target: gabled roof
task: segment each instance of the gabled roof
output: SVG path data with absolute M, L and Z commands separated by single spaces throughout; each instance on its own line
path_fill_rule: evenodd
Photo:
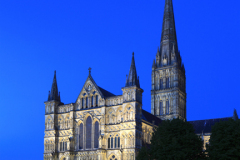
M 99 90 L 101 91 L 105 98 L 108 97 L 117 96 L 112 93 L 98 86 Z
M 158 126 L 161 122 L 162 120 L 154 115 L 142 109 L 142 119 L 152 124 L 154 120 L 154 124 Z
M 188 122 L 192 124 L 195 130 L 195 133 L 198 134 L 211 133 L 212 126 L 216 123 L 222 121 L 227 121 L 231 118 L 233 117 L 228 117 L 226 118 L 210 119 L 204 120 L 188 121 Z

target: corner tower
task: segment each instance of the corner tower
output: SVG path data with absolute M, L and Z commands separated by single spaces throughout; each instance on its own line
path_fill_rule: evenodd
M 178 118 L 186 120 L 186 82 L 185 69 L 181 59 L 180 53 L 178 50 L 176 31 L 175 24 L 173 8 L 172 0 L 165 0 L 165 4 L 163 21 L 160 48 L 157 52 L 156 56 L 156 60 L 154 59 L 152 67 L 152 79 L 151 102 L 151 113 L 156 116 L 157 116 L 163 120 L 168 119 Z
M 57 80 L 56 75 L 56 71 L 54 71 L 54 76 L 52 84 L 51 91 L 49 91 L 48 99 L 45 103 L 44 101 L 45 107 L 45 127 L 44 146 L 44 159 L 52 159 L 56 158 L 57 155 L 54 153 L 57 153 L 58 149 L 58 142 L 59 138 L 57 134 L 58 132 L 58 107 L 63 104 L 60 99 L 60 92 L 58 92 Z

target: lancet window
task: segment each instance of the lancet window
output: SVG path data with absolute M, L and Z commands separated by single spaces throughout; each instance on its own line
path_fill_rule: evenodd
M 59 151 L 61 152 L 62 151 L 66 151 L 67 149 L 67 142 L 62 139 L 59 144 Z
M 82 108 L 84 108 L 84 98 L 82 98 Z
M 160 115 L 163 115 L 163 101 L 160 101 L 159 107 L 160 109 Z
M 86 97 L 86 108 L 88 108 L 88 97 Z
M 91 107 L 93 107 L 94 97 L 92 95 L 91 100 Z
M 96 106 L 98 106 L 98 95 L 96 95 Z
M 92 135 L 92 120 L 90 116 L 89 116 L 86 121 L 86 149 L 91 149 L 92 147 L 91 143 Z
M 169 114 L 169 100 L 167 98 L 166 103 L 166 114 Z
M 79 149 L 83 149 L 83 123 L 81 123 L 79 127 Z
M 121 144 L 120 139 L 120 138 L 119 134 L 117 134 L 114 136 L 110 135 L 108 138 L 108 147 L 109 149 L 112 148 L 110 149 L 116 148 L 120 148 L 120 142 Z
M 94 148 L 98 148 L 99 146 L 99 139 L 98 141 L 99 135 L 99 122 L 97 121 L 95 122 L 94 131 Z
M 164 79 L 160 78 L 160 89 L 163 89 L 163 80 Z
M 169 81 L 170 83 L 170 78 L 168 76 L 166 79 L 166 88 L 170 88 Z
M 99 148 L 99 142 L 100 128 L 99 121 L 93 121 L 92 117 L 91 116 L 87 116 L 85 121 L 84 122 L 83 124 L 81 121 L 76 135 L 75 141 L 76 139 L 75 144 L 76 144 L 75 147 L 77 150 L 84 150 L 95 149 Z

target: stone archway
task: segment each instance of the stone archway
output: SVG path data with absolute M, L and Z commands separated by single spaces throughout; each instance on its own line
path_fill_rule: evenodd
M 111 154 L 108 159 L 109 160 L 120 160 L 115 154 Z

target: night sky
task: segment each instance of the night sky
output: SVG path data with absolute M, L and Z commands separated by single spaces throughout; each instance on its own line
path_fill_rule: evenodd
M 54 72 L 57 71 L 57 80 L 62 102 L 66 104 L 75 102 L 88 76 L 88 68 L 92 67 L 92 77 L 99 86 L 117 95 L 122 95 L 121 88 L 125 86 L 126 75 L 129 71 L 133 50 L 135 54 L 137 73 L 140 78 L 140 84 L 143 91 L 143 109 L 150 112 L 151 69 L 160 41 L 164 7 L 164 0 L 108 0 L 96 1 L 70 0 L 66 1 L 62 0 L 0 0 L 0 108 L 0 159 L 15 160 L 43 160 L 44 121 L 45 107 L 43 102 L 47 100 L 48 92 L 51 88 Z M 178 43 L 182 59 L 186 69 L 187 103 L 187 120 L 196 120 L 227 117 L 232 116 L 235 107 L 240 114 L 239 96 L 240 62 L 239 40 L 240 34 L 240 0 L 173 0 Z

